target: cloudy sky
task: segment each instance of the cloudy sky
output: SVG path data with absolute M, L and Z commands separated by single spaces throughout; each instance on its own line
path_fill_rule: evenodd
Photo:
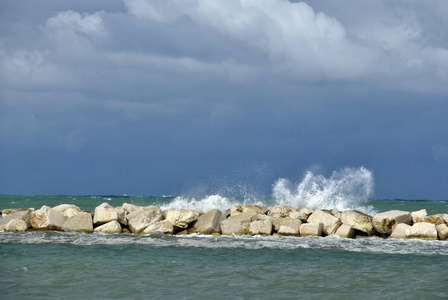
M 347 167 L 365 167 L 375 174 L 375 198 L 448 199 L 448 23 L 448 3 L 444 0 L 360 1 L 356 0 L 289 2 L 285 0 L 133 0 L 115 1 L 107 0 L 47 1 L 1 0 L 0 5 L 0 193 L 29 194 L 119 194 L 144 195 L 183 194 L 241 186 L 269 195 L 276 178 L 284 177 L 297 182 L 309 168 L 329 175 L 332 171 Z

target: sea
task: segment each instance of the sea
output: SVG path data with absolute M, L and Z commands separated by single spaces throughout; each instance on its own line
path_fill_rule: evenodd
M 345 239 L 334 236 L 322 237 L 284 237 L 187 235 L 183 236 L 119 234 L 93 234 L 35 231 L 31 232 L 0 232 L 0 299 L 448 299 L 448 241 L 399 240 L 376 238 Z M 0 209 L 49 206 L 53 207 L 62 203 L 74 204 L 85 210 L 92 210 L 105 201 L 115 207 L 127 203 L 138 205 L 157 205 L 163 208 L 214 208 L 227 209 L 236 204 L 261 204 L 269 206 L 281 204 L 319 208 L 358 209 L 370 214 L 390 210 L 416 211 L 425 208 L 429 214 L 448 213 L 448 200 L 433 201 L 427 200 L 377 199 L 367 198 L 370 184 L 367 176 L 360 185 L 343 187 L 344 178 L 339 178 L 339 183 L 315 178 L 311 181 L 321 183 L 308 185 L 305 180 L 291 188 L 282 180 L 276 181 L 271 197 L 227 197 L 217 194 L 200 197 L 174 196 L 86 195 L 0 195 Z

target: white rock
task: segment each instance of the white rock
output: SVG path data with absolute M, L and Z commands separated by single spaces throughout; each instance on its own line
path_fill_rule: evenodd
M 166 220 L 164 220 L 150 225 L 142 231 L 142 234 L 151 234 L 155 233 L 168 234 L 173 234 L 174 230 L 174 226 L 173 225 L 170 221 Z
M 24 220 L 20 219 L 12 219 L 6 224 L 4 230 L 7 231 L 25 231 L 28 229 L 28 225 L 27 224 Z
M 127 225 L 128 225 L 127 215 L 130 213 L 122 207 L 124 206 L 119 206 L 114 209 L 116 210 L 118 219 L 116 220 L 121 224 L 126 226 Z
M 266 220 L 259 220 L 251 222 L 249 228 L 249 233 L 252 235 L 271 235 L 272 233 L 273 228 L 272 221 L 268 219 L 264 219 Z
M 17 209 L 9 209 L 6 215 L 2 215 L 4 216 L 0 219 L 0 231 L 3 231 L 7 223 L 11 221 L 12 220 L 23 220 L 27 224 L 27 228 L 31 228 L 31 216 L 34 211 L 34 209 L 25 209 L 21 210 Z
M 323 224 L 323 228 L 322 232 L 327 235 L 333 234 L 341 224 L 341 220 L 337 218 L 330 214 L 330 213 L 319 210 L 315 210 L 308 218 L 307 222 L 312 223 L 321 223 Z
M 33 228 L 41 230 L 61 230 L 63 225 L 65 222 L 65 217 L 50 207 L 44 205 L 38 210 L 32 213 L 31 220 L 31 224 Z
M 127 203 L 123 203 L 122 208 L 129 213 L 131 213 L 138 209 L 140 209 L 143 207 Z
M 269 210 L 268 215 L 269 216 L 273 218 L 284 218 L 289 217 L 289 214 L 293 212 L 297 212 L 298 211 L 294 208 L 290 206 L 286 205 L 275 205 Z
M 94 229 L 94 232 L 107 233 L 121 233 L 122 231 L 121 225 L 120 224 L 117 220 L 113 220 Z
M 396 224 L 400 223 L 404 223 L 410 225 L 412 221 L 412 218 L 410 213 L 406 211 L 391 210 L 393 211 L 388 211 L 376 214 L 373 218 L 372 223 L 373 227 L 380 233 L 385 234 L 391 234 L 394 229 Z
M 1 215 L 3 218 L 10 215 L 18 213 L 27 214 L 25 213 L 30 213 L 30 214 L 36 210 L 33 208 L 17 208 L 15 209 L 4 209 L 1 211 Z
M 331 214 L 337 218 L 341 219 L 341 216 L 342 214 L 336 207 L 334 208 L 330 211 Z
M 93 221 L 95 225 L 96 226 L 104 224 L 110 222 L 114 220 L 118 220 L 118 214 L 116 210 L 109 204 L 105 202 L 95 208 Z
M 53 207 L 54 210 L 58 212 L 62 215 L 67 218 L 70 218 L 82 212 L 82 211 L 78 206 L 71 204 L 63 204 Z
M 222 221 L 221 222 L 221 230 L 223 235 L 231 235 L 233 234 L 238 235 L 249 234 L 250 224 L 252 220 L 252 218 L 257 215 L 254 213 L 243 213 L 241 214 L 235 215 L 228 218 Z
M 304 207 L 306 208 L 302 208 L 298 210 L 300 211 L 292 211 L 289 215 L 290 218 L 295 219 L 299 219 L 303 222 L 307 222 L 308 217 L 314 212 L 314 210 L 310 208 Z
M 355 236 L 355 232 L 353 227 L 351 225 L 343 224 L 336 230 L 335 234 L 343 238 L 352 238 Z
M 443 214 L 437 214 L 433 215 L 430 215 L 425 217 L 424 222 L 431 223 L 436 225 L 445 224 L 445 222 L 443 218 Z
M 302 223 L 301 227 L 300 228 L 300 236 L 304 237 L 309 236 L 320 236 L 322 235 L 323 225 L 322 223 Z
M 440 240 L 444 240 L 448 239 L 448 226 L 445 224 L 438 224 L 440 225 L 436 225 L 436 230 L 437 228 L 439 238 Z
M 390 238 L 400 239 L 404 239 L 407 238 L 406 231 L 411 228 L 411 226 L 407 224 L 403 223 L 400 223 L 396 225 L 395 228 L 390 236 Z
M 89 233 L 93 232 L 93 223 L 92 216 L 90 213 L 86 212 L 81 212 L 66 220 L 62 227 L 63 232 L 64 231 L 68 231 L 81 232 Z
M 221 224 L 220 226 L 221 221 L 225 220 L 225 216 L 220 210 L 216 209 L 213 209 L 200 216 L 197 221 L 192 227 L 191 232 L 193 232 L 201 234 L 206 234 L 221 233 Z
M 435 225 L 431 223 L 423 222 L 413 224 L 410 229 L 409 227 L 406 231 L 406 236 L 409 238 L 413 238 L 429 240 L 437 240 L 438 236 L 438 233 Z
M 135 210 L 127 216 L 129 229 L 134 233 L 139 233 L 143 230 L 150 225 L 161 221 L 163 217 L 163 213 L 161 209 L 157 206 L 149 206 L 142 208 Z
M 300 235 L 300 227 L 302 223 L 299 219 L 283 218 L 279 218 L 276 220 L 277 226 L 276 230 L 278 234 L 283 235 L 296 236 Z M 273 224 L 274 222 L 274 217 L 273 219 Z
M 279 234 L 279 231 L 281 226 L 293 228 L 294 230 L 297 229 L 297 234 L 299 234 L 300 224 L 301 226 L 302 222 L 300 219 L 286 218 L 272 218 L 272 222 L 274 227 L 275 232 L 276 230 Z
M 268 208 L 264 206 L 258 205 L 238 205 L 231 208 L 230 215 L 233 216 L 244 213 L 267 214 L 266 213 L 268 212 Z
M 273 219 L 269 216 L 262 214 L 256 214 L 252 217 L 252 221 L 265 220 L 270 220 Z
M 373 233 L 374 229 L 372 223 L 372 217 L 368 215 L 358 211 L 354 210 L 347 210 L 342 212 L 341 216 L 341 220 L 343 224 L 349 225 L 353 227 L 353 229 L 355 229 L 366 233 L 370 235 Z
M 427 213 L 426 209 L 422 209 L 418 211 L 411 212 L 412 223 L 424 222 L 427 215 Z
M 446 224 L 448 225 L 448 214 L 443 214 L 442 217 Z
M 202 211 L 201 211 L 197 209 L 182 209 L 180 210 L 168 210 L 164 212 L 165 216 L 165 219 L 169 221 L 175 226 L 179 228 L 183 228 L 183 229 L 187 228 L 189 224 L 196 220 L 202 215 Z

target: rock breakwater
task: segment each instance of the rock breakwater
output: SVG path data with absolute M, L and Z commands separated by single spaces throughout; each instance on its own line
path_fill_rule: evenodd
M 196 234 L 218 235 L 303 236 L 339 236 L 343 238 L 356 238 L 373 237 L 407 239 L 442 240 L 448 240 L 448 214 L 427 215 L 426 209 L 412 212 L 393 210 L 379 213 L 373 216 L 354 210 L 340 211 L 336 209 L 328 210 L 314 210 L 310 208 L 296 208 L 285 205 L 276 205 L 270 208 L 260 205 L 237 205 L 228 210 L 224 211 L 213 209 L 204 212 L 198 209 L 169 209 L 163 210 L 157 206 L 138 206 L 126 203 L 118 207 L 113 207 L 107 203 L 103 203 L 91 211 L 85 211 L 72 204 L 64 204 L 53 207 L 43 206 L 37 210 L 33 208 L 5 209 L 1 212 L 0 223 L 0 231 L 14 231 L 53 230 L 71 232 L 95 233 L 164 234 L 173 235 Z

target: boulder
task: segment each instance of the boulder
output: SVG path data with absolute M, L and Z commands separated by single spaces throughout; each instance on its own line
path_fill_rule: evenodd
M 155 233 L 168 234 L 173 234 L 174 230 L 174 226 L 173 225 L 170 221 L 166 220 L 164 220 L 150 225 L 144 229 L 141 233 L 144 234 L 151 234 Z
M 300 227 L 300 236 L 304 237 L 309 236 L 320 236 L 322 235 L 323 225 L 322 223 L 303 223 Z
M 342 238 L 354 238 L 355 234 L 354 228 L 351 225 L 343 224 L 337 229 L 338 230 L 334 233 Z
M 233 234 L 238 235 L 249 234 L 250 224 L 252 220 L 252 218 L 257 215 L 253 213 L 248 212 L 250 213 L 243 213 L 232 216 L 220 222 L 222 234 L 225 235 L 231 235 Z
M 448 214 L 443 214 L 442 217 L 446 224 L 448 225 Z
M 342 214 L 336 207 L 334 208 L 330 211 L 330 215 L 331 214 L 337 218 L 341 219 L 341 214 Z
M 287 226 L 281 226 L 276 234 L 276 235 L 283 236 L 299 236 L 300 234 L 300 227 L 299 225 L 299 230 L 296 230 L 298 229 Z
M 436 227 L 438 234 L 440 240 L 444 240 L 448 239 L 448 226 L 445 224 L 438 224 L 440 225 L 436 225 Z
M 17 208 L 15 209 L 3 209 L 1 212 L 1 216 L 4 217 L 8 216 L 12 214 L 19 213 L 26 213 L 30 212 L 30 214 L 36 210 L 33 208 Z
M 105 233 L 121 233 L 122 231 L 121 225 L 120 224 L 117 220 L 113 220 L 94 229 L 94 232 Z
M 27 224 L 27 228 L 31 228 L 31 218 L 32 214 L 34 211 L 34 209 L 18 210 L 13 209 L 15 210 L 9 210 L 9 212 L 1 218 L 0 219 L 0 231 L 3 231 L 7 223 L 8 223 L 12 220 L 22 220 Z
M 426 209 L 422 209 L 418 211 L 411 212 L 412 223 L 424 222 L 427 215 L 427 213 Z
M 265 220 L 260 220 L 252 221 L 250 224 L 249 229 L 249 233 L 252 235 L 264 235 L 264 236 L 273 234 L 272 233 L 273 229 L 272 221 L 269 219 L 263 219 Z
M 413 224 L 410 229 L 409 227 L 406 231 L 406 236 L 409 238 L 413 238 L 429 240 L 437 240 L 438 236 L 438 233 L 435 225 L 431 223 L 423 222 Z
M 110 222 L 114 220 L 118 220 L 118 215 L 116 210 L 109 204 L 105 202 L 95 208 L 93 221 L 95 225 L 96 226 L 104 224 Z
M 117 221 L 121 224 L 125 226 L 129 225 L 128 224 L 127 216 L 129 213 L 128 211 L 123 208 L 123 206 L 119 206 L 115 208 L 115 209 L 117 213 L 117 217 L 118 217 Z
M 294 208 L 290 206 L 286 205 L 275 205 L 269 210 L 268 215 L 269 216 L 273 218 L 285 218 L 290 216 L 288 215 L 292 212 L 295 212 L 298 211 Z
M 298 211 L 292 211 L 289 215 L 290 218 L 295 219 L 299 219 L 303 222 L 307 222 L 308 217 L 314 212 L 314 210 L 310 208 L 304 207 L 306 208 L 302 208 Z
M 63 204 L 53 207 L 54 210 L 58 212 L 66 218 L 70 218 L 82 212 L 82 211 L 78 206 L 71 204 Z
M 361 231 L 368 234 L 369 236 L 373 234 L 374 229 L 372 223 L 372 217 L 368 215 L 358 211 L 354 210 L 347 210 L 341 213 L 341 220 L 343 224 L 352 226 L 354 230 L 355 229 Z
M 274 227 L 274 230 L 278 232 L 279 231 L 281 226 L 289 227 L 298 229 L 297 230 L 297 233 L 299 233 L 300 226 L 302 223 L 303 222 L 299 219 L 285 218 L 272 218 L 272 222 Z
M 182 209 L 180 210 L 168 210 L 164 212 L 165 218 L 167 220 L 171 222 L 176 227 L 184 229 L 188 227 L 188 225 L 199 218 L 199 216 L 203 214 L 201 210 L 195 209 Z
M 266 206 L 256 205 L 239 205 L 232 207 L 230 212 L 230 216 L 234 216 L 240 214 L 246 213 L 265 214 L 268 212 L 268 208 Z
M 65 222 L 66 218 L 58 212 L 48 206 L 44 205 L 38 210 L 32 213 L 31 218 L 31 224 L 33 228 L 40 230 L 61 230 L 63 225 Z
M 433 215 L 427 216 L 424 218 L 424 222 L 431 223 L 436 225 L 445 224 L 445 222 L 443 218 L 443 214 L 437 214 Z
M 379 233 L 386 234 L 391 234 L 394 229 L 396 224 L 400 223 L 404 223 L 410 225 L 412 221 L 412 218 L 410 213 L 406 211 L 391 210 L 393 211 L 388 211 L 376 214 L 373 218 L 372 222 L 373 226 Z
M 139 233 L 143 230 L 150 225 L 158 222 L 163 219 L 163 213 L 161 209 L 157 206 L 148 206 L 146 207 L 142 207 L 135 210 L 127 216 L 129 229 L 130 229 L 132 233 Z
M 62 227 L 63 232 L 64 231 L 68 231 L 81 232 L 89 233 L 93 232 L 93 222 L 91 214 L 87 212 L 81 212 L 66 220 Z
M 391 235 L 390 234 L 390 238 L 401 239 L 407 238 L 406 231 L 411 228 L 411 226 L 407 224 L 403 223 L 400 223 L 396 225 Z
M 123 203 L 121 207 L 123 208 L 123 210 L 127 211 L 125 212 L 131 213 L 138 209 L 140 209 L 143 207 L 127 203 Z
M 24 220 L 20 219 L 12 219 L 5 225 L 4 230 L 7 231 L 25 231 L 29 228 L 27 223 Z
M 275 230 L 281 235 L 290 236 L 296 236 L 300 235 L 300 227 L 302 223 L 299 219 L 283 218 L 274 218 L 272 219 L 273 223 L 276 222 Z
M 264 214 L 256 214 L 252 217 L 252 221 L 265 220 L 269 220 L 273 219 L 271 217 Z
M 225 220 L 225 216 L 221 211 L 217 209 L 213 209 L 204 214 L 199 217 L 197 221 L 193 226 L 191 230 L 191 232 L 193 232 L 201 234 L 206 234 L 221 233 L 221 224 L 220 226 L 221 221 Z
M 315 210 L 308 218 L 307 222 L 312 223 L 322 223 L 323 227 L 322 231 L 325 235 L 329 235 L 334 233 L 341 224 L 342 224 L 340 219 L 335 217 L 329 213 L 321 210 Z

